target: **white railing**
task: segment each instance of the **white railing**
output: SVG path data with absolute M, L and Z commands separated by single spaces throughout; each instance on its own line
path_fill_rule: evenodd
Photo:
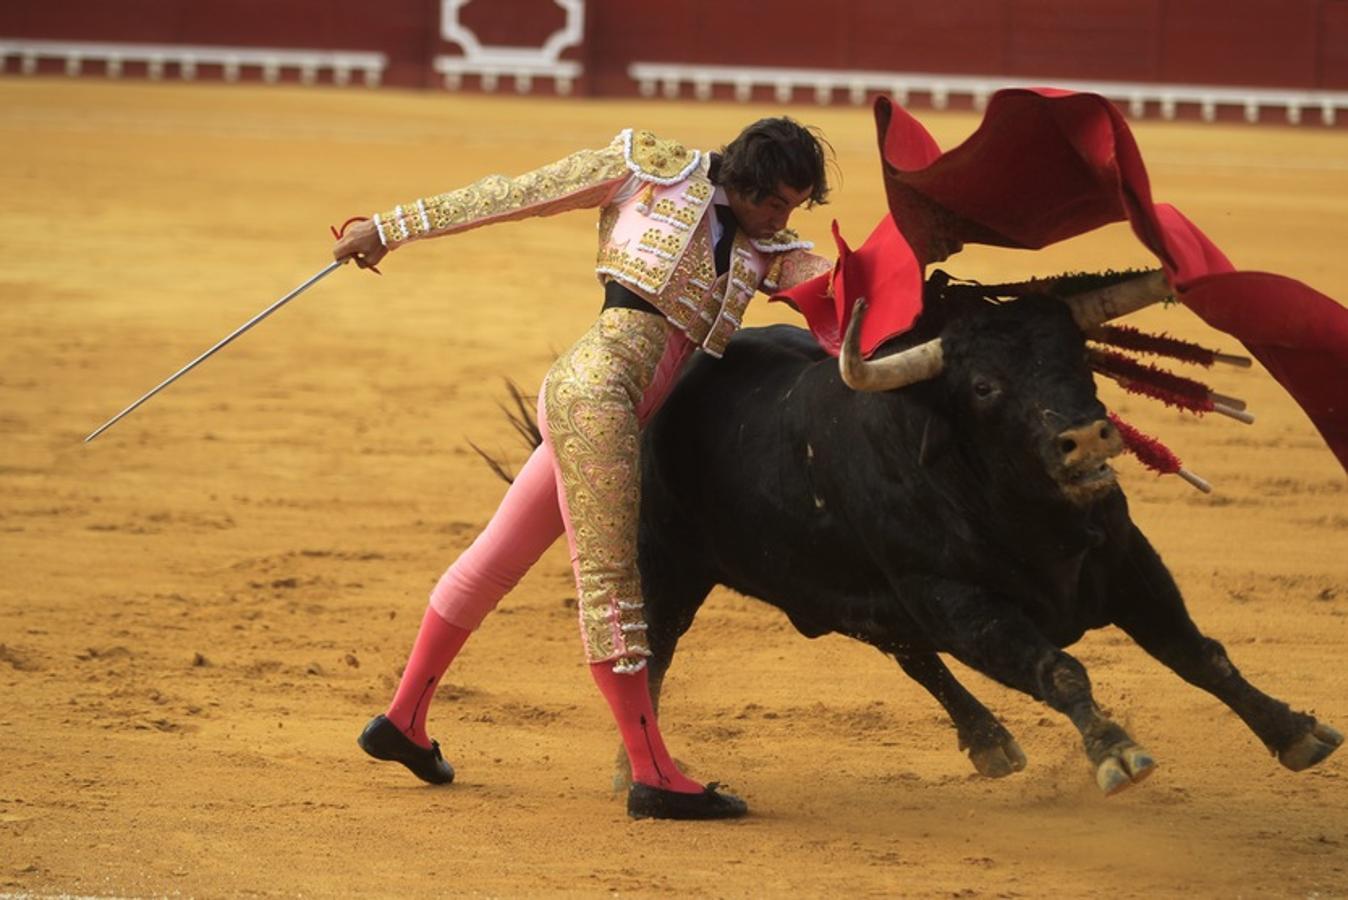
M 780 103 L 793 102 L 798 91 L 812 92 L 816 103 L 830 104 L 839 92 L 855 104 L 861 104 L 869 93 L 886 92 L 902 105 L 915 93 L 929 95 L 933 107 L 944 110 L 953 98 L 966 98 L 980 111 L 992 93 L 1006 87 L 1050 85 L 1067 90 L 1099 93 L 1124 107 L 1133 118 L 1145 118 L 1149 104 L 1157 106 L 1163 119 L 1175 119 L 1180 104 L 1196 106 L 1203 121 L 1215 121 L 1219 107 L 1241 108 L 1246 121 L 1257 122 L 1263 109 L 1283 109 L 1288 121 L 1298 124 L 1305 112 L 1317 112 L 1324 125 L 1334 125 L 1340 111 L 1348 112 L 1348 92 L 1053 79 L 1033 79 L 898 72 L 752 67 L 727 67 L 637 62 L 627 69 L 643 97 L 654 97 L 658 92 L 670 100 L 681 96 L 686 85 L 696 99 L 710 99 L 716 86 L 731 87 L 736 100 L 749 101 L 755 88 L 770 88 Z
M 534 78 L 553 78 L 557 94 L 568 95 L 572 92 L 575 79 L 581 74 L 581 63 L 567 60 L 542 63 L 526 57 L 516 58 L 501 54 L 498 47 L 496 53 L 490 59 L 441 56 L 434 57 L 433 68 L 441 77 L 447 90 L 460 90 L 464 75 L 479 76 L 483 91 L 497 91 L 501 77 L 512 78 L 517 93 L 528 93 L 532 91 Z
M 333 83 L 341 85 L 349 83 L 353 74 L 360 73 L 366 86 L 379 86 L 387 63 L 386 54 L 366 51 L 328 51 L 297 49 L 196 45 L 53 41 L 0 38 L 0 72 L 9 71 L 9 59 L 18 59 L 18 72 L 27 75 L 35 74 L 42 59 L 62 60 L 67 75 L 80 75 L 88 63 L 101 65 L 106 76 L 114 78 L 121 76 L 127 64 L 145 64 L 148 78 L 161 80 L 172 66 L 184 80 L 196 79 L 200 65 L 220 66 L 225 81 L 237 81 L 245 69 L 256 69 L 264 81 L 277 82 L 286 70 L 296 71 L 302 83 L 313 84 L 322 72 L 330 72 Z

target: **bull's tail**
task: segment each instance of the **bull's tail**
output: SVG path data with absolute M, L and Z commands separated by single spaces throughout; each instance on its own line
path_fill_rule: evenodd
M 527 445 L 530 452 L 542 444 L 542 435 L 534 411 L 536 401 L 524 393 L 518 385 L 507 378 L 505 384 L 509 399 L 508 403 L 501 402 L 497 404 L 514 430 Z M 489 454 L 469 439 L 468 444 L 486 463 L 497 476 L 508 483 L 513 483 L 514 475 L 503 461 Z

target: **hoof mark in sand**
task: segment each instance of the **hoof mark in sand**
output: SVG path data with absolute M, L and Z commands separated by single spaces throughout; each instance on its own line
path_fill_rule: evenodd
M 8 664 L 12 668 L 18 671 L 41 671 L 41 666 L 29 654 L 16 648 L 10 647 L 4 644 L 0 644 L 0 663 Z

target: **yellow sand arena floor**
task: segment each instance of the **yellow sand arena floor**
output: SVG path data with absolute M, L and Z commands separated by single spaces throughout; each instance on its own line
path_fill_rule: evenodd
M 1071 725 L 1039 704 L 960 669 L 968 686 L 1005 720 L 1031 759 L 1027 771 L 995 783 L 975 776 L 937 704 L 874 650 L 837 636 L 805 642 L 774 609 L 724 592 L 714 595 L 683 645 L 666 687 L 664 733 L 696 777 L 726 781 L 753 804 L 754 817 L 735 824 L 630 823 L 608 787 L 616 735 L 582 665 L 564 549 L 556 546 L 472 641 L 442 687 L 430 723 L 460 775 L 451 789 L 431 789 L 362 757 L 353 738 L 390 696 L 432 583 L 488 518 L 502 490 L 466 442 L 523 458 L 497 406 L 507 375 L 530 389 L 597 311 L 591 214 L 476 231 L 395 253 L 381 278 L 344 269 L 89 446 L 83 435 L 327 261 L 327 226 L 494 172 L 518 172 L 636 125 L 715 147 L 769 107 L 456 97 L 447 94 L 0 79 L 0 789 L 0 892 L 144 895 L 470 895 L 1341 896 L 1348 892 L 1348 751 L 1299 776 L 1282 770 L 1230 711 L 1160 667 L 1114 629 L 1089 635 L 1074 651 L 1091 671 L 1099 699 L 1162 763 L 1149 783 L 1108 801 L 1097 794 Z M 1210 497 L 1121 461 L 1135 515 L 1176 574 L 1197 620 L 1262 688 L 1348 731 L 1348 478 L 1283 391 L 1259 367 L 1214 375 L 1220 389 L 1249 399 L 1259 424 L 1190 419 L 1102 386 L 1104 399 L 1218 486 Z M 1135 127 L 1159 199 L 1177 204 L 1244 268 L 1276 270 L 1348 299 L 1348 132 L 1142 123 Z M 826 130 L 846 175 L 832 204 L 794 223 L 826 248 L 833 216 L 856 245 L 883 211 L 869 112 L 800 107 L 789 112 Z M 972 249 L 945 266 L 960 276 L 998 279 L 1151 262 L 1125 228 L 1111 228 L 1038 254 Z M 1140 324 L 1235 349 L 1178 307 L 1145 312 Z M 975 128 L 970 114 L 925 115 L 945 147 Z M 749 324 L 791 319 L 760 300 Z

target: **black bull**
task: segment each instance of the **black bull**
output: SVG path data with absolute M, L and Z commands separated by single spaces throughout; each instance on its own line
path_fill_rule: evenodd
M 1111 794 L 1149 775 L 1154 760 L 1095 705 L 1085 667 L 1064 650 L 1089 630 L 1114 624 L 1182 678 L 1227 703 L 1289 770 L 1305 769 L 1327 757 L 1343 741 L 1339 733 L 1249 685 L 1219 643 L 1198 631 L 1167 568 L 1129 515 L 1127 501 L 1105 460 L 1120 449 L 1087 367 L 1084 338 L 1061 303 L 1048 298 L 1028 298 L 1005 304 L 948 302 L 926 313 L 907 343 L 940 334 L 946 356 L 939 377 L 896 390 L 858 393 L 842 383 L 837 365 L 805 331 L 785 325 L 742 331 L 721 360 L 695 359 L 643 437 L 640 561 L 649 631 L 651 691 L 656 701 L 676 647 L 713 585 L 722 585 L 780 608 L 806 637 L 843 633 L 889 654 L 947 710 L 977 771 L 996 778 L 1024 768 L 1025 756 L 1004 726 L 958 682 L 937 654 L 943 653 L 1066 714 L 1080 732 L 1100 787 Z

